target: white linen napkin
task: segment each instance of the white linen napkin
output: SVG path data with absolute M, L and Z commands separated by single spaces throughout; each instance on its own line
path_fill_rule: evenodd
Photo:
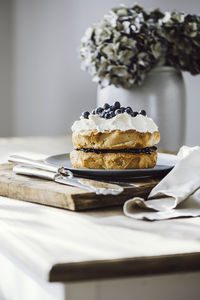
M 178 160 L 175 166 L 172 170 L 158 185 L 153 188 L 146 201 L 142 198 L 136 197 L 125 202 L 123 209 L 126 216 L 136 219 L 159 220 L 181 217 L 193 217 L 200 216 L 200 147 L 196 146 L 191 148 L 186 146 L 182 146 L 178 153 Z

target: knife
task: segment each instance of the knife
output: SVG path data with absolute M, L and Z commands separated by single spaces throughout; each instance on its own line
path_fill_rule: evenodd
M 13 170 L 16 174 L 23 175 L 45 179 L 54 181 L 61 184 L 69 185 L 86 189 L 97 194 L 107 195 L 109 194 L 113 195 L 117 195 L 121 193 L 124 189 L 118 185 L 99 181 L 83 178 L 73 177 L 69 177 L 61 175 L 61 174 L 30 167 L 28 166 L 20 165 L 16 165 L 13 169 Z
M 12 170 L 17 174 L 25 175 L 30 176 L 37 177 L 45 179 L 52 180 L 59 183 L 75 186 L 89 190 L 98 194 L 108 195 L 109 194 L 113 195 L 117 195 L 123 192 L 124 188 L 119 185 L 85 178 L 74 177 L 72 172 L 64 167 L 58 167 L 54 166 L 24 157 L 17 155 L 13 155 L 8 157 L 8 161 L 20 163 L 27 165 L 16 165 Z

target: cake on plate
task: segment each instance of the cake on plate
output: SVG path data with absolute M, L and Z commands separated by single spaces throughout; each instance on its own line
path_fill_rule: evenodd
M 74 168 L 89 169 L 133 169 L 152 168 L 156 165 L 157 157 L 157 149 L 155 145 L 160 141 L 160 134 L 157 126 L 153 120 L 147 116 L 144 110 L 137 112 L 130 107 L 122 107 L 118 101 L 117 101 L 111 105 L 105 103 L 103 107 L 99 107 L 92 111 L 91 113 L 87 111 L 83 112 L 79 120 L 75 121 L 72 127 L 72 140 L 74 148 L 70 154 L 71 162 Z

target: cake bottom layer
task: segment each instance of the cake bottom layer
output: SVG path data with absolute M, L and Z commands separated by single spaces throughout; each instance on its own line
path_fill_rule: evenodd
M 87 169 L 135 169 L 152 168 L 156 165 L 157 157 L 157 152 L 155 151 L 148 153 L 127 153 L 123 152 L 111 153 L 104 153 L 86 152 L 79 150 L 73 150 L 70 154 L 70 159 L 72 164 L 74 168 Z

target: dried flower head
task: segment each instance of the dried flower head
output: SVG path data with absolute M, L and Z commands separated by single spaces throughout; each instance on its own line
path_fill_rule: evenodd
M 200 17 L 196 15 L 192 15 L 179 12 L 174 12 L 166 14 L 164 19 L 160 21 L 158 28 L 159 34 L 167 40 L 168 44 L 168 49 L 166 57 L 166 63 L 178 69 L 189 72 L 194 75 L 200 73 L 200 57 L 199 53 L 200 47 Z
M 196 74 L 200 72 L 200 59 L 197 54 L 197 51 L 200 47 L 200 21 L 199 17 L 191 15 L 186 15 L 182 13 L 163 13 L 158 9 L 151 11 L 147 13 L 143 8 L 137 5 L 131 7 L 122 6 L 112 9 L 109 13 L 104 16 L 102 20 L 86 30 L 85 34 L 80 42 L 82 42 L 80 52 L 82 69 L 87 71 L 92 75 L 93 81 L 98 82 L 103 87 L 113 84 L 116 86 L 122 86 L 126 88 L 141 84 L 149 71 L 157 65 L 170 65 L 183 70 Z

